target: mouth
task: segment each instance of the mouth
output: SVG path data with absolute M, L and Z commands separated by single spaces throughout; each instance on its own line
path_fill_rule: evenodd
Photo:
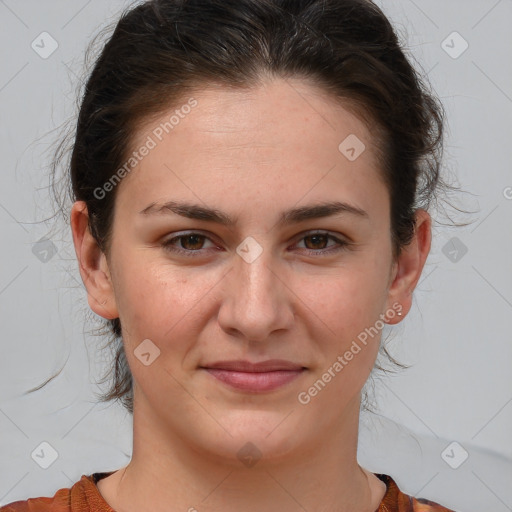
M 281 360 L 270 360 L 254 363 L 239 360 L 237 361 L 222 361 L 199 367 L 221 382 L 233 388 L 244 391 L 251 392 L 263 392 L 275 390 L 289 383 L 304 373 L 307 368 L 289 361 Z

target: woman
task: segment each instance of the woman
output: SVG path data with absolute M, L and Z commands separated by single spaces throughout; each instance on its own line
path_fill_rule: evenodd
M 125 12 L 95 64 L 82 99 L 70 167 L 74 203 L 70 215 L 75 250 L 91 309 L 109 322 L 119 346 L 114 387 L 108 397 L 121 400 L 134 417 L 133 455 L 129 464 L 115 472 L 85 475 L 69 489 L 61 489 L 51 498 L 35 498 L 6 505 L 0 511 L 220 511 L 448 511 L 440 505 L 403 494 L 389 475 L 371 473 L 357 463 L 358 423 L 364 385 L 376 361 L 383 325 L 399 323 L 407 314 L 431 244 L 431 218 L 426 209 L 438 186 L 442 135 L 442 111 L 436 100 L 427 92 L 402 51 L 388 19 L 370 0 L 163 0 L 146 2 Z

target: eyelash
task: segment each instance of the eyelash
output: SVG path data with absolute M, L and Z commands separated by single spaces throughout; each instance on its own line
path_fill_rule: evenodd
M 304 235 L 299 241 L 299 242 L 305 239 L 316 235 L 327 236 L 327 238 L 337 242 L 338 246 L 333 248 L 316 250 L 312 249 L 305 249 L 308 254 L 314 257 L 329 255 L 345 250 L 348 246 L 352 245 L 351 243 L 340 239 L 326 232 L 316 231 L 318 232 L 311 232 Z M 202 249 L 194 250 L 188 250 L 175 247 L 173 242 L 178 241 L 194 235 L 205 238 L 207 240 L 212 241 L 209 237 L 199 232 L 191 232 L 176 236 L 163 242 L 162 245 L 167 251 L 188 257 L 195 257 L 203 255 Z

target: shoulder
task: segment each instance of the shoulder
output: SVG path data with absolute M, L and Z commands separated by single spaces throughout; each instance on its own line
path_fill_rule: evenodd
M 71 512 L 71 488 L 61 488 L 51 497 L 35 497 L 24 500 L 17 501 L 9 503 L 0 508 L 0 512 L 41 512 L 45 511 L 60 512 Z
M 381 474 L 375 474 L 387 485 L 387 490 L 377 512 L 456 512 L 430 500 L 420 498 L 415 498 L 400 491 L 396 483 L 389 475 Z
M 96 486 L 97 476 L 102 474 L 82 475 L 81 479 L 68 488 L 61 488 L 51 497 L 35 497 L 23 500 L 12 502 L 0 507 L 0 512 L 114 512 L 103 499 Z

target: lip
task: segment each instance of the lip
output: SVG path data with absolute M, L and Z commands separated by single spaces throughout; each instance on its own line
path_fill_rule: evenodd
M 262 392 L 275 390 L 287 384 L 302 374 L 307 368 L 289 361 L 275 359 L 254 363 L 240 360 L 234 361 L 221 361 L 200 367 L 217 379 L 235 389 L 251 392 Z

